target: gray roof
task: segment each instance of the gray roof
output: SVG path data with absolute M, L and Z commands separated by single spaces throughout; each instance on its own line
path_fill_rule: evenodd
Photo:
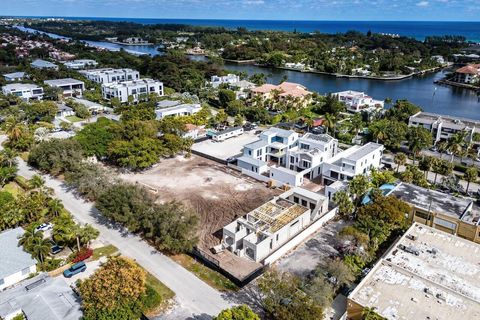
M 58 66 L 48 61 L 43 60 L 39 59 L 35 59 L 31 64 L 33 66 L 40 68 L 55 68 Z
M 237 163 L 238 161 L 253 165 L 259 167 L 266 165 L 267 163 L 261 160 L 245 156 L 244 156 L 237 158 Z
M 0 233 L 0 246 L 1 252 L 0 275 L 0 280 L 6 277 L 16 273 L 37 263 L 31 256 L 29 253 L 25 252 L 21 246 L 18 246 L 19 237 L 24 234 L 24 230 L 20 227 L 14 229 L 10 229 Z
M 274 134 L 277 136 L 287 138 L 291 136 L 293 134 L 295 134 L 295 132 L 291 130 L 287 130 L 275 127 L 272 127 L 262 133 L 263 134 Z
M 58 104 L 57 107 L 58 107 L 58 111 L 72 111 L 74 110 L 70 107 L 66 105 L 60 104 Z
M 335 139 L 331 136 L 327 134 L 319 134 L 307 133 L 301 138 L 305 139 L 309 139 L 315 141 L 325 142 L 327 143 Z
M 259 140 L 248 144 L 243 147 L 247 148 L 252 149 L 257 149 L 262 148 L 268 146 L 268 142 L 264 140 Z
M 176 106 L 182 103 L 181 101 L 175 100 L 163 100 L 158 102 L 157 103 L 157 108 L 167 108 L 171 107 Z
M 45 80 L 44 83 L 51 86 L 61 86 L 77 84 L 84 84 L 84 82 L 76 79 L 70 78 L 65 78 L 61 79 L 57 79 L 49 80 Z
M 16 72 L 12 73 L 4 74 L 3 76 L 7 78 L 14 78 L 14 79 L 18 78 L 22 78 L 24 77 L 26 73 L 24 72 Z
M 3 318 L 19 309 L 24 312 L 28 320 L 77 320 L 82 318 L 82 314 L 80 300 L 75 294 L 62 277 L 51 278 L 46 274 L 41 274 L 31 279 L 27 280 L 12 288 L 6 290 L 0 293 L 0 317 Z
M 460 219 L 471 202 L 470 200 L 464 198 L 458 197 L 437 191 L 423 188 L 412 184 L 404 183 L 400 183 L 390 194 L 416 207 L 424 210 L 454 217 Z
M 383 148 L 383 145 L 371 142 L 365 145 L 364 145 L 355 151 L 351 154 L 345 157 L 345 158 L 353 161 L 357 161 L 361 159 L 367 155 L 373 152 L 379 148 Z
M 215 131 L 214 135 L 221 135 L 226 133 L 233 132 L 244 128 L 240 126 L 236 126 L 238 127 L 234 127 L 228 128 L 222 131 L 216 132 Z

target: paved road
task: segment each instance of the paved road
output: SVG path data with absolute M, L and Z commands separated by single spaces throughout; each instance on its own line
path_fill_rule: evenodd
M 72 213 L 78 222 L 91 224 L 100 231 L 100 237 L 117 247 L 123 255 L 133 258 L 143 267 L 151 273 L 176 293 L 176 301 L 178 305 L 174 311 L 175 319 L 208 318 L 217 314 L 222 310 L 233 305 L 228 298 L 199 279 L 191 273 L 143 241 L 140 237 L 134 235 L 123 229 L 108 223 L 94 207 L 92 203 L 77 197 L 62 184 L 62 182 L 43 174 L 47 186 L 53 189 L 57 198 L 62 201 L 66 209 Z M 19 159 L 18 168 L 18 174 L 26 178 L 30 178 L 37 173 L 28 166 L 23 160 Z

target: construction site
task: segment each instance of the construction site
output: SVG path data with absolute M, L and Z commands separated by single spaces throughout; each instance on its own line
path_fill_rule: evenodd
M 165 159 L 150 169 L 140 173 L 133 173 L 121 174 L 120 177 L 126 181 L 144 186 L 156 196 L 159 202 L 165 202 L 175 200 L 182 202 L 193 210 L 199 217 L 198 238 L 199 236 L 198 252 L 207 260 L 222 269 L 235 270 L 235 277 L 244 278 L 260 268 L 260 264 L 241 258 L 228 251 L 214 253 L 213 248 L 220 245 L 222 237 L 222 228 L 236 219 L 255 209 L 283 191 L 267 188 L 266 184 L 242 175 L 237 171 L 219 163 L 197 156 L 193 155 L 187 158 L 180 156 L 173 158 Z

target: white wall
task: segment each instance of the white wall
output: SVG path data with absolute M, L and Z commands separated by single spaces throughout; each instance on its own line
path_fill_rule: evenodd
M 271 167 L 270 170 L 270 178 L 285 183 L 283 184 L 288 184 L 292 186 L 301 186 L 303 183 L 303 172 L 299 172 L 293 171 L 292 170 L 286 171 L 285 168 L 279 168 Z
M 284 255 L 294 248 L 300 244 L 306 239 L 320 229 L 324 224 L 330 220 L 337 214 L 338 208 L 334 208 L 329 212 L 325 215 L 316 221 L 303 231 L 299 234 L 293 238 L 280 248 L 265 259 L 263 263 L 265 265 L 270 265 L 279 259 Z
M 28 272 L 22 275 L 22 271 L 20 271 L 4 278 L 4 283 L 0 286 L 0 290 L 2 290 L 7 287 L 11 286 L 29 277 L 30 274 L 36 272 L 36 265 L 32 265 L 31 267 L 30 265 Z

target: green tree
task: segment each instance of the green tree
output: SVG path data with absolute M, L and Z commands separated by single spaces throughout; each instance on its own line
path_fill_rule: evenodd
M 271 271 L 264 274 L 258 281 L 258 286 L 263 296 L 263 307 L 268 316 L 274 319 L 281 320 L 292 320 L 301 319 L 306 320 L 323 319 L 323 310 L 314 303 L 312 299 L 299 289 L 300 283 L 297 277 L 290 274 L 284 273 L 279 273 L 275 271 Z
M 349 183 L 349 191 L 350 193 L 354 198 L 356 206 L 358 206 L 361 200 L 361 199 L 366 193 L 369 189 L 371 185 L 369 180 L 367 176 L 363 175 L 356 175 Z
M 428 171 L 429 173 L 432 169 L 436 159 L 430 156 L 424 156 L 419 162 L 419 169 L 421 169 L 424 173 L 426 179 L 428 176 Z
M 88 320 L 105 319 L 136 319 L 140 317 L 143 308 L 142 304 L 142 300 L 146 293 L 146 273 L 135 262 L 123 257 L 112 257 L 103 265 L 89 278 L 80 282 L 78 286 L 82 297 L 82 303 L 84 311 L 84 319 Z
M 54 175 L 74 170 L 83 160 L 83 151 L 80 144 L 73 140 L 63 140 L 53 139 L 51 140 L 42 142 L 36 145 L 31 151 L 28 158 L 28 163 L 41 171 L 50 173 Z
M 97 122 L 89 124 L 83 127 L 83 129 L 78 132 L 74 138 L 81 146 L 83 150 L 87 156 L 96 156 L 101 159 L 107 155 L 108 148 L 110 144 L 118 135 L 116 131 L 118 130 L 118 125 L 113 121 L 102 117 L 97 120 Z
M 415 164 L 415 160 L 420 151 L 430 146 L 432 142 L 432 135 L 430 131 L 422 127 L 409 127 L 407 134 L 408 146 L 410 151 L 413 153 L 414 157 L 413 164 Z
M 468 167 L 466 171 L 465 170 L 464 178 L 467 182 L 466 192 L 468 193 L 469 187 L 470 187 L 470 183 L 475 182 L 477 181 L 478 177 L 478 171 L 476 167 Z
M 223 108 L 227 108 L 228 104 L 233 101 L 236 100 L 236 95 L 234 91 L 227 89 L 220 89 L 218 94 L 219 102 L 220 106 Z
M 244 122 L 244 120 L 243 116 L 238 114 L 238 115 L 235 116 L 234 121 L 234 126 L 242 126 Z
M 395 154 L 394 161 L 394 162 L 397 166 L 396 171 L 397 174 L 399 171 L 400 166 L 402 166 L 406 164 L 407 158 L 405 154 L 400 152 L 400 153 Z
M 400 122 L 408 123 L 409 118 L 413 115 L 421 111 L 422 111 L 421 108 L 410 102 L 406 100 L 397 100 L 394 106 L 387 111 L 386 114 L 386 118 L 389 119 L 395 119 Z
M 344 191 L 339 191 L 334 194 L 332 201 L 340 208 L 338 208 L 338 212 L 341 216 L 346 217 L 350 216 L 353 212 L 355 208 L 353 203 L 348 192 Z
M 220 109 L 215 116 L 215 121 L 218 123 L 223 124 L 227 124 L 228 122 L 228 117 L 226 113 L 225 114 L 225 110 L 221 109 Z
M 214 320 L 260 320 L 260 317 L 251 310 L 248 306 L 244 305 L 239 305 L 241 306 L 236 306 L 228 309 L 222 310 L 217 316 L 212 319 Z
M 108 157 L 116 164 L 121 167 L 125 167 L 134 170 L 140 170 L 145 169 L 158 162 L 161 150 L 161 147 L 157 139 L 147 138 L 140 139 L 135 137 L 133 140 L 129 141 L 120 140 L 112 142 L 109 146 L 108 151 Z

